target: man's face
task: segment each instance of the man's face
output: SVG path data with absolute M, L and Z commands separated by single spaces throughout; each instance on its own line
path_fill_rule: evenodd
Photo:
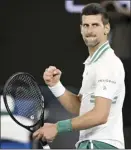
M 83 39 L 85 43 L 88 47 L 93 47 L 102 42 L 105 41 L 106 37 L 107 39 L 107 35 L 104 35 L 104 33 L 108 33 L 110 31 L 106 31 L 109 29 L 109 24 L 104 26 L 103 22 L 102 21 L 102 16 L 100 15 L 83 15 L 82 17 L 81 32 Z

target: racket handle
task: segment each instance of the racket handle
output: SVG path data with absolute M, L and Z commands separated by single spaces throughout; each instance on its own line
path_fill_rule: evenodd
M 45 141 L 40 140 L 40 142 L 42 145 L 43 146 L 47 145 L 47 142 Z
M 47 142 L 45 141 L 40 140 L 40 143 L 44 150 L 45 149 L 50 149 L 50 148 Z

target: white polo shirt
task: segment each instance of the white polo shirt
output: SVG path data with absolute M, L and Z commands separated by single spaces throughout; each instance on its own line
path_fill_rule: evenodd
M 76 148 L 81 141 L 90 140 L 95 140 L 104 142 L 112 145 L 118 148 L 125 148 L 123 132 L 123 124 L 122 111 L 123 103 L 125 95 L 125 73 L 123 65 L 121 61 L 115 54 L 113 50 L 110 46 L 108 41 L 101 46 L 100 46 L 98 50 L 94 53 L 92 57 L 89 56 L 85 62 L 84 61 L 85 67 L 83 77 L 82 86 L 79 93 L 80 94 L 82 95 L 82 98 L 80 110 L 80 115 L 82 115 L 87 112 L 91 110 L 92 110 L 95 105 L 95 96 L 98 96 L 110 99 L 112 100 L 112 103 L 110 111 L 107 122 L 104 124 L 93 127 L 89 129 L 83 130 L 80 131 L 80 135 L 79 140 L 76 144 Z

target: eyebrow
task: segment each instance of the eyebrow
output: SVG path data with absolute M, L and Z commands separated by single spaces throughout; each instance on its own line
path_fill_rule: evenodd
M 93 25 L 99 25 L 99 23 L 90 23 Z M 85 25 L 89 26 L 89 24 L 87 23 L 83 23 L 83 25 Z

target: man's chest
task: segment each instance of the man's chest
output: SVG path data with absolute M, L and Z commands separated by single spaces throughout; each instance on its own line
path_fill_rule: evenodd
M 82 87 L 81 88 L 84 93 L 89 92 L 89 93 L 93 91 L 96 85 L 96 66 L 94 65 L 88 65 L 87 67 L 86 65 L 83 73 Z

